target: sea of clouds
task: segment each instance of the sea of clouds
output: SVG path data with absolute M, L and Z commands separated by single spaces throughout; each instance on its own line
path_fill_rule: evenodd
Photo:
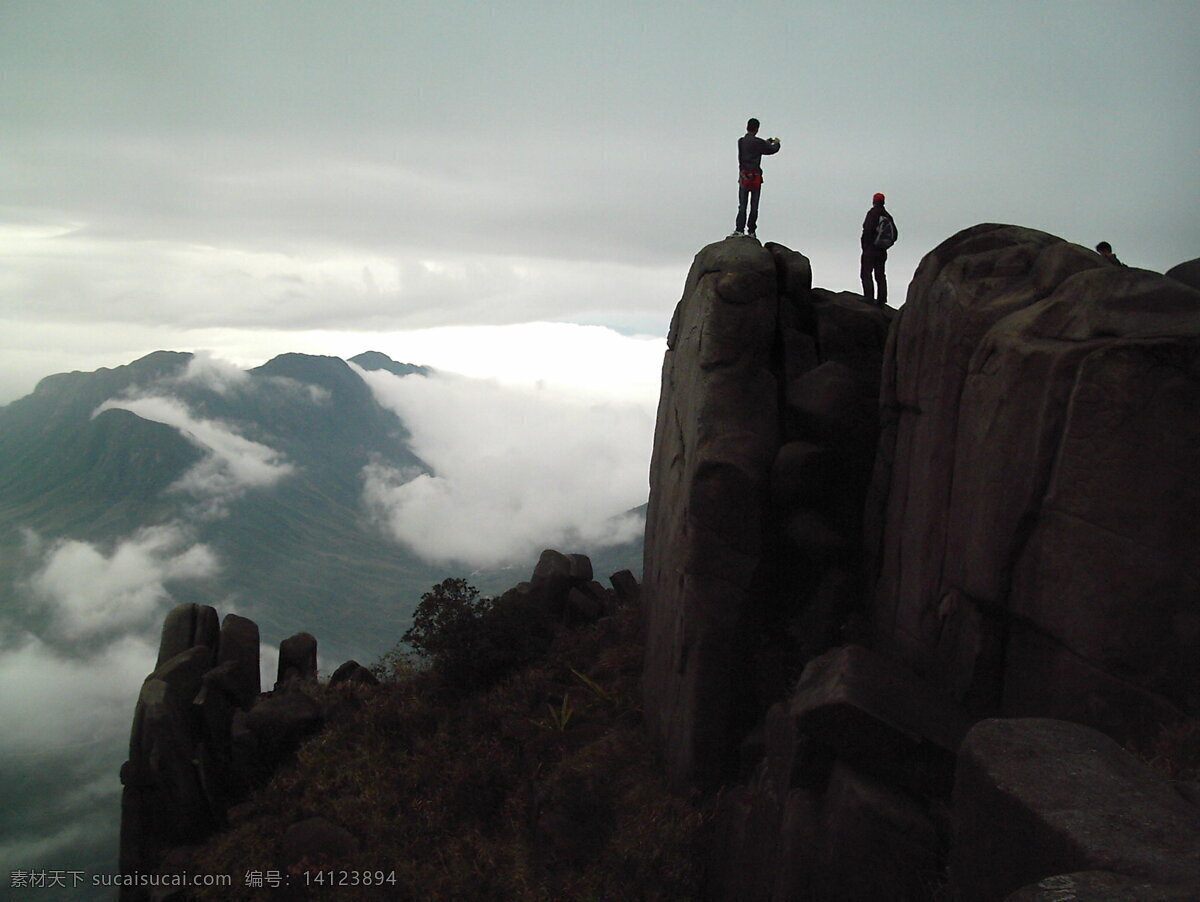
M 0 873 L 22 868 L 115 867 L 120 788 L 118 777 L 139 685 L 154 666 L 162 617 L 177 602 L 171 591 L 185 585 L 200 590 L 223 572 L 220 556 L 195 536 L 194 523 L 229 515 L 229 501 L 248 491 L 268 491 L 296 469 L 279 450 L 249 439 L 228 423 L 196 415 L 165 380 L 133 394 L 107 400 L 95 413 L 116 407 L 176 429 L 202 452 L 200 460 L 168 490 L 186 501 L 180 519 L 137 530 L 108 546 L 25 533 L 22 565 L 0 624 L 0 722 L 17 726 L 0 732 L 0 770 L 16 789 L 7 814 L 0 818 Z M 409 430 L 411 450 L 429 466 L 429 472 L 403 472 L 376 462 L 360 472 L 363 508 L 386 535 L 430 561 L 488 568 L 531 557 L 546 546 L 598 548 L 635 539 L 644 524 L 631 510 L 646 502 L 661 345 L 580 326 L 558 326 L 598 346 L 615 371 L 607 371 L 594 354 L 560 349 L 554 366 L 529 366 L 528 354 L 502 379 L 438 370 L 423 376 L 356 369 L 382 406 L 395 412 Z M 201 353 L 179 378 L 224 392 L 252 390 L 243 366 Z M 273 678 L 274 650 L 263 646 L 264 683 Z M 633 350 L 634 358 L 609 357 L 613 340 Z M 321 392 L 307 392 L 312 404 L 330 403 Z M 237 608 L 227 599 L 212 599 L 222 612 Z

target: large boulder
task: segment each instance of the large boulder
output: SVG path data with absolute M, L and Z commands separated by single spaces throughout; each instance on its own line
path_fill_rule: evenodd
M 671 777 L 676 781 L 710 783 L 717 779 L 732 739 L 728 732 L 731 710 L 736 704 L 738 663 L 749 650 L 737 646 L 737 630 L 763 550 L 769 469 L 780 443 L 779 381 L 770 364 L 779 306 L 774 258 L 755 241 L 726 241 L 706 247 L 697 255 L 672 321 L 665 358 L 651 469 L 651 482 L 646 531 L 643 594 L 647 624 L 644 687 L 648 725 L 665 752 Z
M 219 647 L 219 621 L 215 609 L 209 606 L 192 603 L 183 603 L 172 609 L 164 620 L 156 667 L 160 667 L 173 657 L 195 646 L 204 646 L 210 649 L 210 658 L 215 662 Z
M 1132 877 L 1101 871 L 1088 871 L 1045 878 L 1008 896 L 1004 902 L 1196 902 L 1200 897 L 1200 880 L 1174 884 L 1154 883 L 1138 877 Z
M 120 860 L 121 873 L 133 873 L 155 864 L 169 846 L 192 842 L 203 836 L 216 822 L 195 763 L 197 747 L 202 738 L 202 724 L 193 703 L 202 686 L 204 675 L 211 663 L 211 648 L 196 645 L 172 657 L 147 677 L 142 686 L 134 712 L 128 759 L 120 771 L 123 785 Z
M 950 238 L 922 260 L 889 345 L 883 388 L 884 422 L 871 505 L 877 580 L 872 621 L 877 642 L 941 681 L 978 712 L 1057 716 L 1091 723 L 1116 734 L 1134 732 L 1175 709 L 1200 710 L 1200 613 L 1194 601 L 1200 562 L 1193 549 L 1200 530 L 1200 325 L 1200 294 L 1153 272 L 1104 266 L 1092 252 L 1043 233 L 1009 226 L 981 225 Z
M 306 632 L 300 632 L 282 641 L 279 650 L 279 656 L 275 689 L 278 691 L 299 682 L 316 683 L 318 674 L 318 643 L 315 637 Z
M 1082 725 L 1046 719 L 982 720 L 971 730 L 960 749 L 954 796 L 951 874 L 956 896 L 962 902 L 999 902 L 1021 888 L 1048 877 L 1080 871 L 1107 871 L 1148 881 L 1171 883 L 1200 879 L 1200 808 L 1186 801 L 1166 778 L 1148 768 L 1102 733 Z
M 947 694 L 916 676 L 906 666 L 854 645 L 835 649 L 809 662 L 790 700 L 790 712 L 799 730 L 816 738 L 857 769 L 906 787 L 910 792 L 921 794 L 949 794 L 956 753 L 970 723 Z
M 853 566 L 859 554 L 857 537 L 877 423 L 878 374 L 891 313 L 868 306 L 859 297 L 812 290 L 810 262 L 801 254 L 779 245 L 729 240 L 703 248 L 693 263 L 668 336 L 651 468 L 642 593 L 647 628 L 644 688 L 647 723 L 663 749 L 671 779 L 678 784 L 716 785 L 734 765 L 737 743 L 798 676 L 806 653 L 825 650 L 846 608 L 839 602 L 817 617 L 810 614 L 829 569 Z
M 367 686 L 374 686 L 379 685 L 379 680 L 372 671 L 353 660 L 347 660 L 334 671 L 329 680 L 329 687 L 332 688 L 345 683 L 361 684 Z
M 239 707 L 245 709 L 250 707 L 261 691 L 260 656 L 260 641 L 259 628 L 253 620 L 231 613 L 225 616 L 220 631 L 220 649 L 218 657 L 218 665 L 230 664 L 229 677 L 231 690 Z
M 232 736 L 239 765 L 247 771 L 246 776 L 250 783 L 262 782 L 281 765 L 291 759 L 304 741 L 319 731 L 324 724 L 324 714 L 320 705 L 304 691 L 296 690 L 276 694 L 261 700 L 247 713 L 238 712 L 233 722 Z
M 1166 275 L 1192 288 L 1200 290 L 1200 258 L 1196 258 L 1177 265 L 1166 271 Z

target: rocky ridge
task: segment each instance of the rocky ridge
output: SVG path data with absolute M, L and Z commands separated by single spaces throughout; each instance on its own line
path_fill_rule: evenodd
M 155 875 L 162 881 L 189 870 L 195 849 L 238 818 L 238 808 L 282 767 L 291 763 L 302 743 L 354 707 L 354 699 L 329 691 L 348 683 L 366 687 L 379 684 L 373 672 L 352 659 L 337 667 L 324 686 L 318 682 L 316 637 L 300 631 L 280 643 L 276 684 L 270 692 L 261 692 L 259 628 L 252 620 L 230 613 L 222 621 L 213 607 L 183 603 L 170 612 L 163 625 L 156 668 L 144 681 L 134 712 L 129 757 L 120 771 L 123 784 L 120 871 L 123 875 Z M 500 604 L 529 606 L 567 629 L 585 626 L 612 614 L 618 606 L 635 605 L 640 589 L 632 573 L 622 570 L 611 577 L 611 590 L 594 579 L 590 557 L 546 549 L 530 578 L 505 592 Z M 327 860 L 335 849 L 353 850 L 358 843 L 346 828 L 320 815 L 292 823 L 277 840 L 281 858 L 271 863 L 283 874 L 307 861 Z M 121 899 L 128 902 L 157 898 L 164 885 L 122 886 Z M 191 898 L 184 889 L 174 888 L 172 898 Z
M 1035 230 L 987 223 L 954 235 L 924 258 L 900 314 L 812 287 L 808 259 L 784 246 L 736 238 L 698 253 L 671 325 L 651 470 L 643 587 L 645 723 L 678 790 L 698 789 L 710 813 L 705 896 L 715 900 L 1079 900 L 1200 898 L 1200 786 L 1167 779 L 1121 747 L 1152 738 L 1166 724 L 1200 716 L 1195 542 L 1200 535 L 1196 410 L 1200 410 L 1200 294 L 1179 278 L 1106 266 L 1090 251 Z M 305 734 L 325 712 L 308 695 L 316 641 L 301 633 L 281 649 L 279 684 L 265 697 L 249 684 L 250 647 L 257 667 L 257 632 L 201 606 L 184 606 L 167 619 L 158 667 L 143 686 L 124 775 L 129 842 L 122 847 L 122 868 L 149 868 L 227 817 L 231 803 L 295 748 L 271 738 Z M 607 605 L 586 559 L 546 552 L 531 580 L 506 594 L 541 599 L 565 622 L 602 616 Z M 354 840 L 335 824 L 302 822 L 281 848 Z M 632 597 L 637 585 L 622 574 L 613 588 Z
M 698 254 L 671 326 L 654 451 L 646 542 L 646 717 L 675 783 L 717 792 L 709 898 L 877 900 L 1047 898 L 1115 899 L 1113 886 L 1193 895 L 1200 868 L 1193 855 L 1200 818 L 1194 791 L 1149 770 L 1110 739 L 1143 741 L 1174 720 L 1200 715 L 1195 544 L 1200 534 L 1200 294 L 1175 277 L 1109 266 L 1088 250 L 1035 230 L 986 223 L 955 235 L 925 257 L 882 347 L 887 315 L 851 296 L 835 301 L 808 286 L 806 259 L 778 245 L 728 239 Z

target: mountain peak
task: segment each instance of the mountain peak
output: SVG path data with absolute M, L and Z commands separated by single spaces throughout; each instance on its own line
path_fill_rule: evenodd
M 367 371 L 384 370 L 398 376 L 415 375 L 428 375 L 433 371 L 429 367 L 407 363 L 397 362 L 382 352 L 374 351 L 368 351 L 351 358 L 349 362 L 353 363 Z

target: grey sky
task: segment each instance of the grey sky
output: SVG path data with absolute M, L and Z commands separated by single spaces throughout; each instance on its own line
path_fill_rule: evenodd
M 535 421 L 522 394 L 442 376 L 389 394 L 440 474 L 419 513 L 453 539 L 464 530 L 455 513 L 486 520 L 519 487 L 553 481 L 569 494 L 531 506 L 530 542 L 563 527 L 542 515 L 559 509 L 598 513 L 600 500 L 641 501 L 663 337 L 694 253 L 732 229 L 736 204 L 736 142 L 749 115 L 784 144 L 767 162 L 759 234 L 809 255 L 817 286 L 858 291 L 857 235 L 873 192 L 884 191 L 902 232 L 887 264 L 897 306 L 920 257 L 957 230 L 988 220 L 1034 226 L 1089 246 L 1106 238 L 1127 263 L 1159 270 L 1200 255 L 1200 103 L 1200 2 L 1062 2 L 529 2 L 238 0 L 0 0 L 0 405 L 24 394 L 50 372 L 120 365 L 154 349 L 203 350 L 247 366 L 287 350 L 350 356 L 364 349 L 533 388 L 554 400 L 529 440 L 497 445 L 512 458 L 502 480 L 487 479 L 483 454 L 463 455 L 464 441 L 501 432 L 488 417 Z M 62 802 L 62 821 L 113 845 L 118 768 L 135 687 L 152 664 L 163 573 L 177 567 L 202 578 L 205 560 L 185 533 L 132 534 L 106 557 L 75 543 L 47 545 L 40 598 L 65 636 L 95 607 L 146 619 L 76 665 L 46 637 L 26 635 L 0 655 L 0 713 L 23 728 L 0 744 L 0 771 L 86 753 L 106 802 Z M 80 844 L 56 824 L 14 846 L 0 841 L 0 859 L 23 868 Z M 589 461 L 589 484 L 577 484 L 553 452 Z M 393 514 L 403 499 L 381 478 L 374 504 Z M 390 516 L 398 541 L 413 541 L 408 523 Z M 86 690 L 60 693 L 47 673 Z M 83 604 L 67 592 L 81 582 L 90 587 Z
M 759 233 L 808 254 L 818 286 L 857 290 L 857 231 L 874 191 L 884 191 L 902 232 L 888 266 L 897 305 L 919 257 L 955 231 L 985 220 L 1035 226 L 1087 245 L 1106 238 L 1127 263 L 1160 270 L 1200 254 L 1196 148 L 1200 141 L 1200 9 L 1195 2 L 792 3 L 312 2 L 61 2 L 9 0 L 0 6 L 0 122 L 0 329 L 0 404 L 55 370 L 118 364 L 154 348 L 255 347 L 263 358 L 284 350 L 297 330 L 340 331 L 387 352 L 388 334 L 421 327 L 554 321 L 596 324 L 661 337 L 694 252 L 730 231 L 736 204 L 734 142 L 750 114 L 784 144 L 767 163 Z

